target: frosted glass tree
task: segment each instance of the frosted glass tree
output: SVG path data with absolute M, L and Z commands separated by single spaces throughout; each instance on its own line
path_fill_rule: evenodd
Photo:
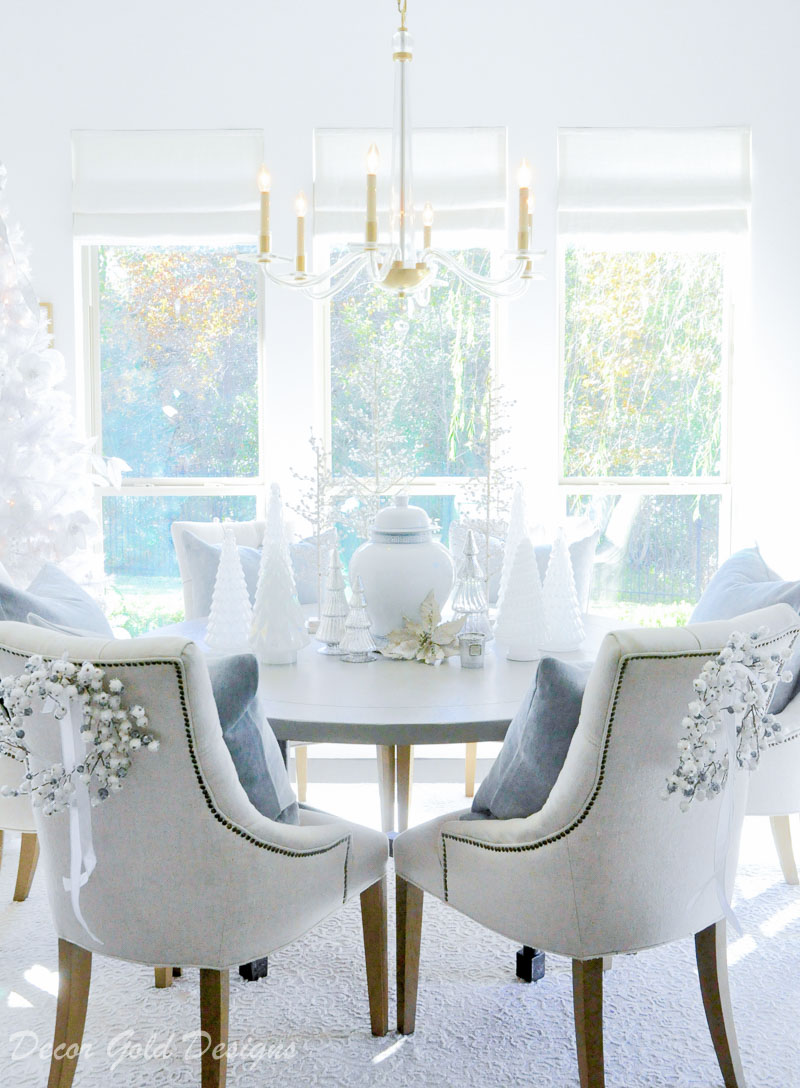
M 498 592 L 498 609 L 503 599 L 508 582 L 516 550 L 520 542 L 527 534 L 527 513 L 523 486 L 519 482 L 515 485 L 509 517 L 508 528 L 506 532 L 501 573 Z
M 271 665 L 295 663 L 298 649 L 308 643 L 303 614 L 297 599 L 295 582 L 284 524 L 280 491 L 274 483 L 271 488 L 251 630 L 250 645 L 262 663 Z
M 540 650 L 546 642 L 546 626 L 543 597 L 535 552 L 529 537 L 524 536 L 516 547 L 503 600 L 498 612 L 495 627 L 495 638 L 507 651 L 508 658 L 515 660 L 534 660 L 540 656 Z
M 0 560 L 17 583 L 27 584 L 45 561 L 58 562 L 76 556 L 98 530 L 92 511 L 92 487 L 89 472 L 90 444 L 77 439 L 69 396 L 59 389 L 65 373 L 63 356 L 51 347 L 47 321 L 31 284 L 31 266 L 20 228 L 10 221 L 1 199 L 7 171 L 0 162 L 0 420 Z M 97 458 L 98 472 L 105 472 L 106 463 Z
M 544 606 L 547 631 L 545 648 L 552 651 L 570 651 L 578 648 L 586 637 L 574 577 L 570 552 L 563 529 L 559 529 L 551 549 L 543 590 Z
M 337 542 L 331 550 L 325 597 L 322 603 L 320 621 L 315 637 L 324 644 L 319 648 L 318 653 L 337 655 L 343 652 L 339 645 L 345 633 L 345 620 L 349 611 L 341 562 Z
M 345 632 L 339 644 L 342 660 L 351 663 L 366 663 L 377 659 L 376 645 L 370 631 L 371 623 L 367 612 L 363 581 L 359 575 L 352 590 L 349 610 L 345 622 Z
M 489 620 L 484 575 L 477 558 L 478 549 L 473 530 L 469 529 L 466 536 L 461 560 L 458 568 L 454 593 L 452 601 L 452 609 L 455 617 L 464 616 L 464 622 L 459 633 L 480 632 L 490 639 L 494 636 Z
M 207 626 L 206 643 L 212 649 L 230 653 L 246 652 L 249 647 L 248 635 L 252 621 L 252 608 L 233 527 L 230 523 L 223 526 L 223 539 L 220 558 L 213 591 L 210 613 Z

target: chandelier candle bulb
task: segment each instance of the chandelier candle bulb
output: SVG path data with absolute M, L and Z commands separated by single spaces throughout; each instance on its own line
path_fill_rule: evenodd
M 378 239 L 377 192 L 377 172 L 379 161 L 379 150 L 373 142 L 368 149 L 367 158 L 367 190 L 366 227 L 365 242 L 368 247 L 376 247 Z
M 527 250 L 529 245 L 529 208 L 531 169 L 527 159 L 523 159 L 518 172 L 519 196 L 519 217 L 518 250 L 522 252 Z
M 260 194 L 260 218 L 259 255 L 267 255 L 271 250 L 270 223 L 270 196 L 271 178 L 266 166 L 262 164 L 258 173 L 258 183 Z
M 295 207 L 297 218 L 297 252 L 295 266 L 296 273 L 304 274 L 306 270 L 305 243 L 305 219 L 308 207 L 307 199 L 303 191 L 301 191 L 295 201 Z
M 432 229 L 434 218 L 433 208 L 431 202 L 426 202 L 424 206 L 422 219 L 423 219 L 424 236 L 423 237 L 423 248 L 426 250 L 431 247 Z

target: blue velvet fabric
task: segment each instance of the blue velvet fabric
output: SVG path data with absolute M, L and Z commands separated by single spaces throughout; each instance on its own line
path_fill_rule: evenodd
M 33 613 L 52 623 L 91 632 L 96 635 L 113 637 L 111 628 L 98 604 L 75 581 L 53 564 L 48 563 L 43 566 L 26 591 L 0 582 L 0 619 L 26 623 L 28 613 Z
M 723 563 L 706 588 L 692 614 L 690 623 L 728 619 L 778 603 L 787 603 L 800 613 L 800 581 L 786 581 L 768 567 L 757 548 L 740 550 Z M 800 689 L 800 644 L 796 646 L 788 667 L 794 676 L 791 682 L 777 685 L 770 707 L 771 713 L 780 713 Z
M 540 810 L 546 801 L 563 765 L 580 716 L 583 695 L 591 667 L 590 663 L 573 664 L 545 656 L 540 662 L 533 682 L 509 727 L 500 753 L 475 795 L 471 812 L 461 819 L 504 819 L 526 817 Z

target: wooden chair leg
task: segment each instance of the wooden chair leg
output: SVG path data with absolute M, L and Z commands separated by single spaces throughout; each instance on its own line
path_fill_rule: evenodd
M 784 878 L 788 884 L 797 886 L 800 882 L 793 848 L 789 814 L 775 815 L 770 817 L 771 830 Z
M 229 970 L 219 971 L 208 969 L 200 969 L 200 997 L 201 1031 L 205 1034 L 203 1038 L 204 1050 L 201 1059 L 201 1088 L 225 1088 L 227 1073 L 227 1060 L 229 1017 Z
M 411 797 L 413 774 L 413 745 L 397 745 L 397 831 L 405 831 L 408 827 L 408 822 Z
M 361 893 L 361 909 L 371 1027 L 373 1036 L 385 1036 L 388 1031 L 388 1004 L 389 1000 L 387 903 L 386 888 L 386 878 L 384 877 Z
M 172 986 L 173 980 L 173 971 L 172 967 L 157 967 L 154 969 L 155 983 L 155 988 L 168 988 Z
M 727 958 L 726 924 L 724 920 L 708 927 L 695 935 L 696 957 L 702 997 L 708 1025 L 723 1079 L 725 1088 L 745 1088 L 745 1080 L 737 1043 L 729 988 Z
M 466 744 L 465 763 L 465 795 L 469 798 L 473 797 L 475 792 L 476 763 L 477 757 L 477 742 L 469 742 Z
M 39 844 L 36 832 L 22 833 L 18 871 L 13 901 L 22 902 L 28 897 L 39 858 Z
M 308 760 L 308 750 L 306 745 L 299 745 L 294 748 L 296 775 L 296 780 L 298 801 L 303 802 L 307 802 Z
M 395 830 L 395 748 L 391 745 L 377 745 L 379 795 L 381 811 L 381 825 L 384 832 Z
M 604 1070 L 602 1009 L 603 989 L 603 958 L 588 960 L 572 960 L 574 1014 L 577 1054 L 581 1088 L 605 1088 Z
M 91 953 L 63 939 L 59 939 L 58 946 L 59 972 L 59 985 L 53 1047 L 48 1084 L 48 1088 L 70 1088 L 74 1077 L 83 1037 L 90 984 L 92 957 Z
M 411 1034 L 415 1031 L 416 1010 L 419 974 L 420 950 L 424 892 L 420 889 L 397 876 L 396 881 L 396 949 L 397 1029 L 400 1034 Z

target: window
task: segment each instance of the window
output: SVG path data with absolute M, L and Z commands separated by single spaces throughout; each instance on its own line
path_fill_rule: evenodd
M 129 465 L 120 490 L 105 488 L 101 499 L 105 572 L 109 577 L 109 611 L 133 634 L 181 616 L 183 597 L 169 527 L 174 520 L 250 519 L 256 517 L 263 489 L 260 358 L 260 286 L 256 267 L 237 258 L 253 247 L 240 244 L 243 223 L 230 210 L 243 191 L 219 178 L 211 196 L 197 193 L 180 196 L 177 182 L 194 176 L 186 159 L 239 154 L 236 176 L 252 191 L 261 145 L 249 135 L 178 133 L 166 144 L 161 133 L 76 133 L 75 222 L 81 256 L 87 354 L 89 358 L 91 427 L 105 456 L 120 458 Z M 123 160 L 112 165 L 121 172 L 129 159 L 150 181 L 132 196 L 120 179 L 94 176 L 100 168 L 107 171 L 112 150 Z M 202 237 L 210 216 L 214 234 Z M 217 212 L 207 207 L 209 199 L 220 202 Z M 232 169 L 229 156 L 222 170 Z
M 669 622 L 684 619 L 728 549 L 731 484 L 728 457 L 728 392 L 732 354 L 732 314 L 741 283 L 749 185 L 749 138 L 739 130 L 648 132 L 580 130 L 561 134 L 559 241 L 562 326 L 561 487 L 569 514 L 588 516 L 601 531 L 592 594 L 594 606 L 628 618 Z
M 322 423 L 329 438 L 332 470 L 345 495 L 340 524 L 346 555 L 355 547 L 380 503 L 401 487 L 439 523 L 445 543 L 466 481 L 485 472 L 487 392 L 495 370 L 496 313 L 492 302 L 448 275 L 440 275 L 426 307 L 388 296 L 361 282 L 332 299 L 323 309 L 326 418 Z M 477 271 L 489 274 L 494 256 L 505 246 L 505 137 L 502 130 L 424 130 L 415 134 L 416 202 L 431 199 L 436 209 L 435 242 Z M 363 177 L 346 173 L 359 164 L 370 141 L 388 148 L 389 136 L 350 130 L 324 130 L 317 133 L 315 192 L 316 249 L 318 261 L 338 259 L 349 242 L 360 240 Z M 454 194 L 465 200 L 465 208 L 453 207 Z

